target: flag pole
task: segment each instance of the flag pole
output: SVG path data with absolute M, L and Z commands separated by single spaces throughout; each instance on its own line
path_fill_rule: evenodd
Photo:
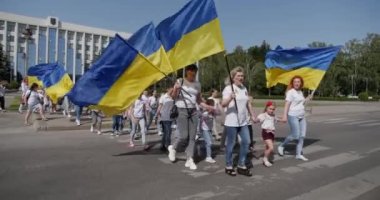
M 228 56 L 229 55 L 225 54 L 225 58 L 227 71 L 231 86 L 231 89 L 234 94 L 234 92 L 233 81 L 230 73 L 230 69 L 228 60 Z M 237 112 L 237 116 L 238 122 L 240 125 L 238 114 L 238 110 L 236 98 L 234 98 L 235 107 Z

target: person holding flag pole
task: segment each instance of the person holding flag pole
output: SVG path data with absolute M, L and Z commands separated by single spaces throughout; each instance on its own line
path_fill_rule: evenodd
M 296 159 L 304 161 L 309 161 L 303 154 L 303 145 L 307 129 L 305 110 L 305 104 L 311 100 L 320 82 L 321 81 L 333 60 L 337 55 L 341 47 L 342 46 L 335 46 L 319 48 L 305 48 L 283 49 L 279 46 L 275 50 L 269 51 L 266 55 L 265 63 L 266 67 L 266 71 L 267 87 L 269 88 L 276 85 L 277 83 L 288 84 L 286 92 L 285 105 L 282 121 L 284 122 L 288 122 L 290 129 L 290 133 L 282 143 L 278 147 L 278 154 L 283 157 L 284 153 L 284 148 L 287 143 L 297 138 L 298 141 L 296 149 Z M 312 90 L 311 94 L 305 99 L 302 89 L 305 88 Z
M 227 142 L 226 149 L 226 162 L 225 173 L 231 176 L 236 176 L 236 172 L 233 165 L 233 160 L 232 155 L 235 142 L 237 134 L 239 134 L 241 138 L 240 148 L 239 155 L 239 159 L 237 167 L 237 173 L 247 176 L 253 176 L 250 170 L 245 164 L 249 146 L 250 142 L 248 124 L 249 120 L 255 120 L 256 117 L 254 113 L 251 105 L 249 102 L 249 97 L 248 92 L 246 88 L 243 84 L 244 78 L 244 71 L 242 67 L 236 67 L 230 71 L 229 69 L 227 57 L 226 56 L 227 70 L 229 71 L 229 75 L 227 78 L 230 84 L 225 87 L 223 91 L 223 95 L 221 103 L 222 107 L 226 108 L 225 113 L 225 121 L 224 123 Z

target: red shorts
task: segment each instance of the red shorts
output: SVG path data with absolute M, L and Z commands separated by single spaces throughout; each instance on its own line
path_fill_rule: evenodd
M 262 130 L 262 137 L 264 141 L 266 140 L 270 140 L 274 141 L 274 131 L 270 131 L 263 129 Z

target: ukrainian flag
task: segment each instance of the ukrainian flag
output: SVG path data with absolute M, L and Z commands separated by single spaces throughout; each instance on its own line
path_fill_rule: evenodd
M 77 81 L 72 90 L 68 93 L 68 97 L 75 105 L 82 106 L 88 106 L 92 105 L 105 112 L 105 114 L 110 115 L 119 113 L 123 111 L 135 101 L 138 97 L 146 88 L 164 77 L 164 74 L 155 66 L 151 63 L 142 55 L 122 38 L 118 35 L 117 34 L 99 58 L 85 74 Z
M 56 68 L 56 64 L 54 63 L 43 63 L 45 64 L 40 64 L 30 67 L 27 72 L 28 82 L 29 85 L 36 83 L 40 86 L 42 87 L 43 86 L 42 79 L 43 76 L 50 73 Z
M 166 51 L 172 66 L 175 71 L 205 57 L 224 51 L 224 44 L 219 20 L 213 0 L 192 0 L 184 6 L 181 10 L 172 16 L 164 20 L 157 26 L 156 31 Z
M 332 46 L 334 47 L 316 48 L 304 48 L 284 49 L 278 48 L 275 50 L 269 51 L 266 55 L 265 63 L 266 67 L 266 71 L 267 87 L 269 88 L 274 86 L 279 83 L 288 85 L 292 77 L 297 76 L 295 75 L 301 76 L 304 80 L 304 87 L 314 91 L 318 86 L 333 60 L 337 55 L 341 47 L 342 46 Z
M 142 54 L 154 65 L 158 67 L 161 71 L 167 75 L 174 71 L 172 67 L 165 51 L 160 40 L 157 37 L 153 23 L 149 23 L 141 28 L 136 32 L 128 39 L 128 43 L 134 47 L 138 51 Z
M 58 100 L 58 98 L 65 96 L 71 89 L 73 87 L 73 83 L 69 76 L 66 72 L 63 66 L 56 64 L 54 65 L 56 65 L 55 69 L 48 74 L 44 75 L 42 78 L 43 85 L 47 94 L 50 98 L 52 102 L 56 104 Z

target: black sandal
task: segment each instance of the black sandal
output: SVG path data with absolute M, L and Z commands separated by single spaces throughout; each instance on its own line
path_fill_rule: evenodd
M 232 168 L 233 169 L 229 169 L 225 168 L 225 173 L 231 176 L 236 176 L 236 173 L 234 169 Z
M 251 173 L 250 169 L 246 168 L 243 168 L 237 167 L 237 170 L 238 174 L 245 175 L 246 176 L 250 176 L 248 177 L 252 176 L 252 171 Z

